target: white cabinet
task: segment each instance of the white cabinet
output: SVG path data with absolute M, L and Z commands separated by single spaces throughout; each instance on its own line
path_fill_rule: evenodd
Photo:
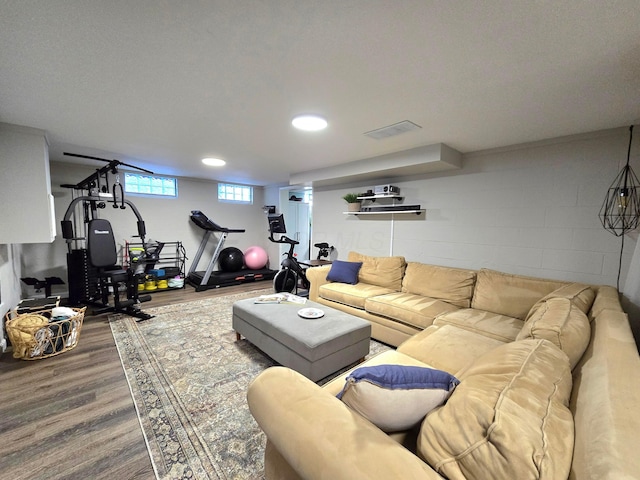
M 56 236 L 55 218 L 50 180 L 48 145 L 44 131 L 0 122 L 0 244 L 45 243 L 52 243 Z

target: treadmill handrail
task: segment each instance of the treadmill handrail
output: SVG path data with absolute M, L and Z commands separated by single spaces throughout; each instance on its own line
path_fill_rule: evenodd
M 198 210 L 193 210 L 191 214 L 190 218 L 196 225 L 205 230 L 212 231 L 228 233 L 243 233 L 247 230 L 243 229 L 233 229 L 222 227 L 218 225 L 206 216 L 205 214 Z

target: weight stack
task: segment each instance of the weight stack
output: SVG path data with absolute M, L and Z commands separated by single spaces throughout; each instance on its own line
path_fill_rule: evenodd
M 97 281 L 96 269 L 90 265 L 86 249 L 73 250 L 67 254 L 68 279 L 69 295 L 69 303 L 72 305 L 78 305 L 85 304 L 95 298 L 97 291 L 96 285 Z

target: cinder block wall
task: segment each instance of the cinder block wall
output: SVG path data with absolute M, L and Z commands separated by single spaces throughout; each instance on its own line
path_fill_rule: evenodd
M 342 195 L 349 191 L 365 191 L 374 185 L 367 183 L 315 190 L 313 210 L 313 242 L 326 241 L 336 246 L 342 260 L 351 249 L 373 255 L 404 255 L 408 260 L 477 269 L 484 267 L 513 273 L 616 286 L 620 239 L 602 229 L 598 214 L 608 187 L 626 161 L 628 129 L 622 128 L 584 135 L 463 155 L 463 169 L 416 178 L 391 179 L 386 182 L 399 186 L 406 204 L 421 204 L 427 215 L 363 216 L 347 216 Z M 621 279 L 623 283 L 636 245 L 636 237 L 628 235 L 626 241 Z

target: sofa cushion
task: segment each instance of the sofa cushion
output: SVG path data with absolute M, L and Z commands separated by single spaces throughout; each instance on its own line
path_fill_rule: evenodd
M 567 299 L 584 313 L 588 313 L 595 299 L 595 292 L 590 286 L 578 283 L 571 283 L 573 284 L 564 285 L 545 296 L 533 305 L 524 321 L 534 314 L 537 309 L 549 299 L 554 298 L 565 298 Z
M 570 300 L 566 298 L 550 298 L 539 305 L 534 314 L 529 317 L 516 339 L 521 340 L 528 338 L 545 339 L 550 341 L 568 355 L 572 370 L 580 359 L 589 344 L 591 332 L 590 322 L 585 313 Z
M 476 284 L 471 305 L 474 309 L 484 310 L 524 320 L 533 305 L 544 296 L 566 284 L 566 282 L 555 281 L 505 273 L 487 269 L 481 269 L 477 274 Z
M 518 479 L 565 479 L 569 476 L 574 439 L 573 417 L 567 405 L 573 384 L 567 356 L 548 340 L 524 340 L 505 344 L 487 353 L 459 374 L 460 383 L 445 405 L 430 412 L 422 423 L 418 444 L 418 454 L 438 472 L 451 480 L 474 478 L 486 478 L 489 471 L 491 478 Z
M 383 316 L 422 329 L 432 324 L 435 317 L 445 312 L 452 312 L 460 308 L 444 301 L 418 295 L 407 293 L 395 292 L 382 295 L 374 296 L 366 299 L 364 305 L 365 310 L 370 313 Z
M 383 257 L 376 257 L 364 255 L 356 252 L 349 252 L 348 257 L 348 261 L 355 262 L 362 262 L 362 266 L 359 273 L 359 281 L 369 284 L 383 287 L 391 289 L 395 291 L 400 291 L 402 286 L 402 279 L 404 275 L 406 265 L 405 258 L 401 256 Z
M 347 262 L 338 260 L 334 260 L 327 275 L 327 280 L 334 282 L 338 282 L 350 284 L 354 284 L 358 283 L 358 274 L 363 262 Z
M 437 317 L 434 321 L 434 325 L 453 325 L 459 328 L 465 329 L 504 342 L 514 341 L 522 329 L 523 325 L 523 321 L 517 318 L 474 309 L 461 309 L 454 312 L 444 314 Z
M 382 295 L 393 292 L 392 289 L 360 282 L 356 285 L 344 284 L 345 283 L 332 282 L 321 286 L 318 291 L 320 297 L 324 299 L 340 303 L 364 310 L 365 300 L 371 296 Z
M 505 343 L 499 340 L 451 325 L 432 325 L 408 339 L 399 346 L 397 351 L 421 361 L 435 368 L 455 374 L 485 353 Z
M 420 295 L 447 302 L 462 308 L 470 307 L 476 275 L 476 271 L 433 265 L 429 265 L 416 262 L 408 262 L 402 284 L 402 292 Z
M 352 409 L 366 418 L 385 432 L 391 432 L 408 430 L 418 424 L 429 411 L 445 402 L 459 383 L 454 376 L 444 371 L 423 367 L 396 365 L 360 366 L 347 377 L 343 390 L 337 396 Z

